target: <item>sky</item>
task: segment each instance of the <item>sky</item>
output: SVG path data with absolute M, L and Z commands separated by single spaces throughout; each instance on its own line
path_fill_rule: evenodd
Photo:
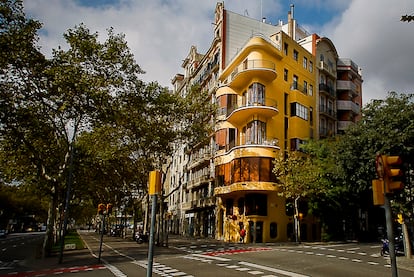
M 102 41 L 106 39 L 107 29 L 113 27 L 115 33 L 125 34 L 128 45 L 135 57 L 136 61 L 145 72 L 140 78 L 147 82 L 156 81 L 163 86 L 171 87 L 171 79 L 178 73 L 184 73 L 181 64 L 193 44 L 201 54 L 206 52 L 213 38 L 214 11 L 218 0 L 24 0 L 26 15 L 43 23 L 43 27 L 39 33 L 41 50 L 47 57 L 51 56 L 52 50 L 61 46 L 64 50 L 66 46 L 63 35 L 67 30 L 83 23 L 93 32 L 98 32 Z M 310 33 L 316 33 L 332 40 L 341 58 L 350 58 L 362 69 L 363 83 L 362 91 L 364 105 L 374 99 L 384 99 L 389 91 L 395 91 L 401 93 L 414 93 L 414 22 L 400 22 L 401 15 L 414 15 L 414 0 L 247 0 L 225 0 L 224 9 L 260 20 L 265 17 L 267 22 L 275 24 L 281 19 L 285 24 L 290 5 L 294 4 L 294 19 Z

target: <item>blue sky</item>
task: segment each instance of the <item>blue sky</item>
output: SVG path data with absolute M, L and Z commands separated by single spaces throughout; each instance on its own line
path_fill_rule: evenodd
M 212 25 L 217 0 L 24 0 L 26 14 L 44 23 L 39 42 L 45 55 L 50 55 L 53 48 L 64 47 L 63 32 L 83 22 L 93 32 L 97 31 L 104 39 L 108 28 L 113 27 L 116 33 L 124 33 L 138 64 L 147 72 L 141 77 L 145 81 L 156 81 L 165 86 L 171 86 L 170 81 L 176 73 L 183 73 L 181 66 L 182 61 L 187 55 L 191 46 L 195 45 L 201 53 L 209 47 L 213 36 Z M 340 57 L 350 58 L 362 68 L 363 80 L 363 102 L 367 103 L 372 99 L 384 98 L 387 92 L 393 90 L 399 92 L 414 92 L 414 53 L 414 23 L 400 22 L 401 14 L 414 14 L 414 0 L 249 0 L 228 0 L 223 2 L 227 10 L 261 20 L 262 15 L 270 23 L 277 24 L 280 19 L 286 22 L 290 5 L 294 3 L 294 18 L 310 33 L 315 33 L 330 38 L 335 45 Z

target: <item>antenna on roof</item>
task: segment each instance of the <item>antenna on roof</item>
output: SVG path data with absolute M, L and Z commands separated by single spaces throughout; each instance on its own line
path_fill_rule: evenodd
M 261 17 L 263 20 L 263 1 L 261 0 L 260 4 L 261 6 Z

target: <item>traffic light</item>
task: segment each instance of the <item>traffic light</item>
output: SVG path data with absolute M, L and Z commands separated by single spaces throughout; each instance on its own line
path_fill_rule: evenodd
M 98 214 L 103 215 L 105 210 L 106 210 L 106 208 L 105 204 L 100 203 L 99 205 L 98 203 Z
M 152 195 L 157 194 L 161 192 L 161 172 L 159 171 L 151 171 L 149 174 L 149 195 Z
M 109 203 L 110 204 L 107 204 L 106 208 L 107 214 L 111 214 L 112 213 L 112 209 L 113 205 Z
M 404 175 L 402 167 L 402 160 L 400 156 L 388 156 L 384 155 L 383 157 L 384 167 L 384 180 L 386 184 L 386 192 L 392 192 L 396 190 L 401 190 L 404 186 L 402 180 L 402 176 Z
M 381 179 L 376 179 L 372 180 L 373 201 L 374 205 L 384 205 L 385 201 L 384 196 L 384 187 L 383 180 Z

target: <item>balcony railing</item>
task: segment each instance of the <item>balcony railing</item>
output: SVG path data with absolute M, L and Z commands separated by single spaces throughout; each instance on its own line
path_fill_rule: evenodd
M 328 93 L 331 97 L 335 98 L 336 96 L 336 92 L 334 88 L 323 83 L 320 83 L 319 86 L 319 90 L 320 92 L 324 92 Z
M 234 105 L 228 108 L 223 108 L 219 109 L 219 114 L 223 111 L 226 116 L 230 116 L 231 113 L 239 109 L 253 108 L 268 107 L 277 109 L 277 101 L 272 99 L 267 98 L 265 101 L 256 102 L 252 103 L 247 103 L 240 105 Z
M 340 110 L 349 110 L 356 114 L 359 114 L 361 109 L 360 110 L 360 106 L 356 103 L 353 102 L 349 100 L 338 100 L 337 103 L 337 109 Z
M 273 80 L 277 77 L 276 68 L 275 64 L 272 61 L 259 59 L 257 60 L 247 60 L 243 62 L 234 69 L 230 76 L 230 86 L 239 86 L 244 83 L 244 77 L 248 76 L 248 74 L 252 74 L 251 77 L 255 76 L 260 77 L 267 81 Z M 256 72 L 261 71 L 262 73 Z
M 305 88 L 305 87 L 301 85 L 296 82 L 295 82 L 291 84 L 290 89 L 293 90 L 297 90 L 305 94 L 308 94 L 308 88 Z
M 352 122 L 353 121 L 338 121 L 338 130 L 341 130 L 342 131 L 346 129 L 350 126 L 356 123 Z
M 319 67 L 322 71 L 323 70 L 328 73 L 333 77 L 336 78 L 336 69 L 335 69 L 331 66 L 330 66 L 326 63 L 324 61 L 320 61 L 319 63 Z
M 355 93 L 357 92 L 357 88 L 355 84 L 351 81 L 347 80 L 337 80 L 337 90 L 349 90 Z
M 321 104 L 319 107 L 319 112 L 330 116 L 332 117 L 336 117 L 336 113 L 334 109 L 332 107 L 325 105 Z
M 265 147 L 270 146 L 279 146 L 279 142 L 278 138 L 273 137 L 269 137 L 264 140 L 256 142 L 254 141 L 247 141 L 242 144 L 236 145 L 236 143 L 235 142 L 227 144 L 226 147 L 226 152 L 228 152 L 235 148 L 250 146 L 261 146 Z

